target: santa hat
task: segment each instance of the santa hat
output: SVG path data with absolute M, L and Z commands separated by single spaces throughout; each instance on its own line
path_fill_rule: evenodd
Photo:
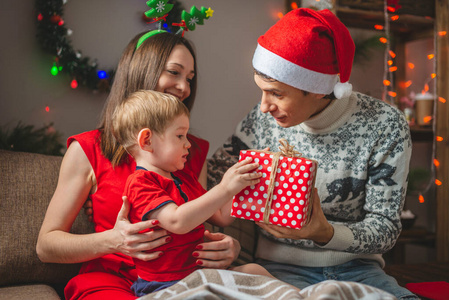
M 350 76 L 355 50 L 355 46 L 348 30 L 334 14 L 328 10 L 317 11 L 305 8 L 299 8 L 289 12 L 274 25 L 263 35 L 259 37 L 257 47 L 253 59 L 253 67 L 258 71 L 276 80 L 304 91 L 320 94 L 329 94 L 333 92 L 338 99 L 349 96 L 352 91 L 352 85 L 347 82 Z

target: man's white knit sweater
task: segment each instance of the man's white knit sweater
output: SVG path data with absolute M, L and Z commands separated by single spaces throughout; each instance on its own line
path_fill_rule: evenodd
M 209 181 L 219 182 L 224 171 L 238 160 L 239 151 L 246 149 L 263 149 L 269 146 L 272 151 L 278 151 L 279 139 L 284 138 L 306 157 L 318 161 L 316 185 L 324 214 L 329 222 L 334 228 L 334 236 L 326 246 L 320 246 L 309 240 L 277 239 L 263 230 L 258 243 L 257 256 L 267 260 L 303 266 L 319 267 L 338 265 L 357 258 L 376 260 L 383 266 L 382 254 L 393 247 L 401 231 L 400 213 L 404 204 L 411 151 L 411 143 L 409 127 L 402 113 L 395 108 L 381 101 L 359 93 L 354 93 L 348 98 L 334 100 L 323 112 L 301 124 L 288 128 L 281 128 L 271 115 L 261 113 L 259 104 L 240 122 L 234 135 L 224 144 L 224 148 L 217 151 L 209 162 Z

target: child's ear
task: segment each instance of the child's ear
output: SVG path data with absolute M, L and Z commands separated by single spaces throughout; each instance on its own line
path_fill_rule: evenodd
M 151 138 L 153 134 L 151 130 L 148 128 L 143 128 L 139 133 L 137 139 L 139 147 L 140 148 L 143 150 L 151 152 L 153 151 L 151 143 Z

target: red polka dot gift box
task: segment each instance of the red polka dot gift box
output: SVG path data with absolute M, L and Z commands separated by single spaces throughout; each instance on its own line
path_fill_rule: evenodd
M 278 225 L 285 227 L 300 229 L 306 224 L 311 210 L 311 197 L 314 185 L 317 167 L 316 161 L 305 158 L 284 140 L 280 140 L 281 145 L 280 152 L 275 152 L 255 150 L 244 150 L 240 152 L 239 160 L 241 161 L 248 157 L 252 158 L 254 162 L 258 162 L 260 165 L 257 171 L 262 173 L 261 181 L 258 184 L 246 187 L 241 192 L 234 196 L 231 211 L 231 215 L 238 218 Z

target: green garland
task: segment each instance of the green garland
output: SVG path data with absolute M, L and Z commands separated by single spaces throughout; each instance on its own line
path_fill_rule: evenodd
M 0 127 L 0 149 L 13 151 L 37 153 L 49 155 L 56 155 L 63 156 L 62 150 L 65 149 L 65 145 L 61 142 L 62 134 L 53 128 L 53 123 L 49 124 L 37 129 L 32 125 L 25 125 L 19 122 L 12 130 L 6 127 Z
M 81 51 L 74 49 L 69 36 L 69 31 L 64 24 L 63 19 L 64 6 L 67 0 L 36 0 L 35 2 L 37 29 L 36 37 L 38 42 L 44 51 L 54 56 L 54 63 L 51 74 L 64 73 L 68 75 L 73 89 L 77 86 L 85 86 L 94 90 L 105 91 L 109 91 L 110 85 L 114 76 L 115 70 L 104 70 L 98 69 L 97 61 L 86 56 L 82 56 Z M 172 11 L 167 18 L 167 23 L 171 24 L 179 21 L 183 7 L 177 0 L 170 1 L 174 6 Z M 149 8 L 142 4 L 142 9 Z

